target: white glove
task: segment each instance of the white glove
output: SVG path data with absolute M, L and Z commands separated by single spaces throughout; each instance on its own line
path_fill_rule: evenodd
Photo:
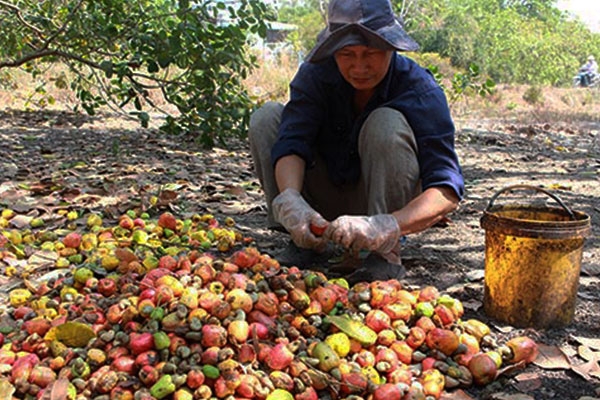
M 281 224 L 290 234 L 293 241 L 298 247 L 314 249 L 318 251 L 324 250 L 327 244 L 327 240 L 323 237 L 318 237 L 313 234 L 310 229 L 311 224 L 322 226 L 326 225 L 327 221 L 308 204 L 297 190 L 288 188 L 275 197 L 272 203 L 272 209 L 275 220 Z
M 392 263 L 400 264 L 400 258 L 399 253 L 400 249 L 399 240 L 401 233 L 399 225 L 395 217 L 390 214 L 380 214 L 372 216 L 342 216 L 331 222 L 325 232 L 324 237 L 349 249 L 356 255 L 362 250 L 375 251 Z

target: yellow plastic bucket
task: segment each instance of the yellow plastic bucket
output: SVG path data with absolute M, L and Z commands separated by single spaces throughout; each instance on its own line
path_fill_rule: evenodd
M 552 328 L 566 326 L 573 320 L 579 281 L 584 240 L 591 230 L 590 217 L 582 212 L 572 211 L 555 195 L 543 189 L 527 185 L 514 185 L 502 189 L 492 197 L 480 220 L 481 226 L 485 231 L 485 266 L 484 309 L 486 314 L 494 319 L 516 327 Z M 561 208 L 527 205 L 493 205 L 499 195 L 510 190 L 533 190 L 546 194 L 559 204 Z

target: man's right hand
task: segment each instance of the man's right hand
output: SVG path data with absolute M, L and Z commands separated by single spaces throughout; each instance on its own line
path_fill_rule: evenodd
M 289 232 L 294 243 L 301 248 L 306 248 L 323 251 L 327 244 L 327 239 L 315 236 L 311 231 L 310 225 L 323 226 L 328 222 L 306 202 L 298 191 L 293 189 L 288 188 L 275 197 L 272 203 L 273 214 L 276 221 L 282 224 L 285 229 Z

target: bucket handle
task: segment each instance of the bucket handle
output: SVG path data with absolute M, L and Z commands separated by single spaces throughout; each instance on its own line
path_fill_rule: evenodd
M 557 196 L 546 190 L 535 186 L 529 185 L 520 184 L 506 187 L 500 190 L 493 195 L 486 209 L 487 212 L 493 205 L 493 204 L 499 195 L 507 191 L 516 189 L 533 190 L 544 193 L 550 197 L 558 203 L 569 215 L 574 221 L 576 218 L 572 210 L 566 206 L 562 200 Z

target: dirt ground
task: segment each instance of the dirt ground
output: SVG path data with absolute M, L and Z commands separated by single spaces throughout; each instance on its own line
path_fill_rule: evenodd
M 404 284 L 418 286 L 431 285 L 460 299 L 465 306 L 466 315 L 489 322 L 499 337 L 525 333 L 544 345 L 545 363 L 529 366 L 524 370 L 508 371 L 491 385 L 451 394 L 446 398 L 467 399 L 567 399 L 600 398 L 600 377 L 598 360 L 581 351 L 582 345 L 598 357 L 600 350 L 600 127 L 598 120 L 588 119 L 544 121 L 541 107 L 535 119 L 481 118 L 473 115 L 456 119 L 457 129 L 456 142 L 466 181 L 466 195 L 458 210 L 450 215 L 448 223 L 408 237 L 402 258 L 408 270 Z M 240 230 L 254 239 L 259 250 L 271 253 L 284 246 L 288 235 L 264 229 L 265 207 L 260 189 L 252 171 L 252 164 L 246 143 L 242 141 L 227 149 L 203 150 L 190 141 L 137 129 L 130 122 L 106 114 L 92 118 L 63 111 L 27 112 L 5 105 L 0 110 L 0 209 L 17 199 L 25 211 L 36 200 L 48 195 L 44 190 L 52 182 L 61 196 L 69 194 L 85 195 L 85 207 L 117 213 L 132 205 L 132 198 L 139 199 L 166 188 L 177 192 L 177 198 L 169 202 L 168 207 L 180 214 L 209 211 L 219 217 L 233 216 Z M 480 220 L 491 199 L 499 190 L 517 184 L 542 187 L 555 194 L 571 209 L 587 214 L 591 219 L 592 233 L 585 241 L 574 318 L 567 327 L 553 329 L 516 329 L 488 317 L 483 310 L 485 231 L 480 225 Z M 535 191 L 506 192 L 496 200 L 496 204 L 553 204 L 553 200 Z M 29 185 L 29 193 L 12 199 L 21 182 Z M 550 355 L 551 349 L 560 349 L 563 363 Z

